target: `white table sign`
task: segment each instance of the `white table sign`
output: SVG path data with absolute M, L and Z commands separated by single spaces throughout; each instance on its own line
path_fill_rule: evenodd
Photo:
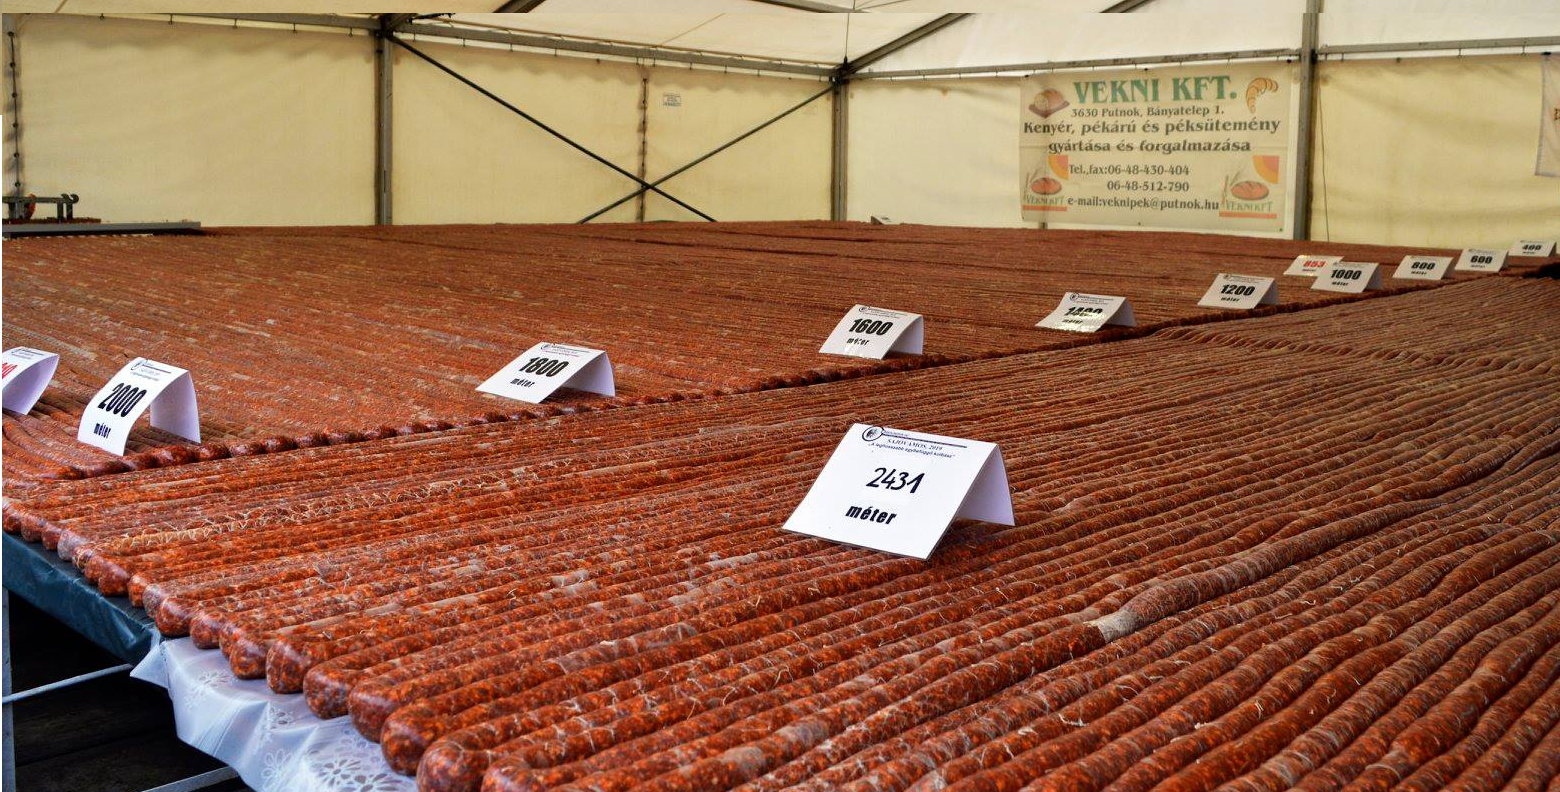
M 1000 450 L 995 444 L 854 423 L 835 450 L 803 500 L 784 524 L 784 530 L 921 559 L 928 559 L 953 519 L 962 518 L 1013 526 L 1014 522 L 1010 491 Z
M 919 314 L 891 310 L 856 304 L 839 322 L 820 349 L 820 353 L 879 359 L 883 358 L 890 352 L 917 354 L 922 353 L 924 336 L 923 319 Z
M 1262 305 L 1278 304 L 1277 289 L 1273 278 L 1220 273 L 1216 277 L 1204 296 L 1198 302 L 1198 306 L 1246 310 Z
M 143 358 L 136 358 L 121 369 L 89 402 L 78 429 L 77 441 L 117 454 L 123 454 L 130 432 L 140 415 L 150 407 L 150 425 L 194 442 L 201 441 L 195 390 L 189 371 Z
M 1378 264 L 1374 263 L 1341 261 L 1329 265 L 1317 274 L 1312 286 L 1313 290 L 1358 294 L 1368 290 L 1378 290 L 1383 286 Z
M 1417 256 L 1405 256 L 1394 273 L 1393 278 L 1398 279 L 1428 280 L 1435 281 L 1441 280 L 1448 272 L 1453 261 L 1451 257 Z
M 47 387 L 58 366 L 58 355 L 29 347 L 16 347 L 4 351 L 0 358 L 0 388 L 3 392 L 3 408 L 21 414 L 29 412 Z
M 561 386 L 608 396 L 615 396 L 615 383 L 608 355 L 601 350 L 563 344 L 543 342 L 535 345 L 517 357 L 480 385 L 476 390 L 530 403 L 540 403 Z
M 1095 332 L 1106 324 L 1130 327 L 1136 326 L 1131 306 L 1125 297 L 1068 292 L 1057 307 L 1036 326 L 1058 330 L 1081 332 Z
M 1465 249 L 1462 253 L 1455 266 L 1455 270 L 1460 271 L 1489 272 L 1499 272 L 1503 265 L 1508 252 L 1502 250 L 1484 249 Z
M 1307 256 L 1303 255 L 1297 257 L 1283 274 L 1287 276 L 1304 276 L 1313 277 L 1329 265 L 1343 261 L 1341 256 Z
M 1518 240 L 1508 251 L 1508 255 L 1513 256 L 1536 257 L 1546 257 L 1552 255 L 1556 246 L 1556 240 Z

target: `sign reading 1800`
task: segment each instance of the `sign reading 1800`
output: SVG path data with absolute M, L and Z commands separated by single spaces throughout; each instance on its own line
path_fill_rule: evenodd
M 1279 231 L 1283 226 L 1290 116 L 1289 87 L 1293 68 L 1286 64 L 1246 64 L 1136 71 L 1044 74 L 1023 80 L 1021 91 L 1021 202 L 1024 219 L 1048 222 L 1186 228 Z

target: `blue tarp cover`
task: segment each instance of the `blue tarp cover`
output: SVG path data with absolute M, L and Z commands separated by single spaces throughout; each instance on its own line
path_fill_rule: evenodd
M 127 662 L 137 662 L 144 657 L 157 640 L 157 630 L 146 612 L 132 605 L 127 597 L 106 597 L 84 578 L 74 566 L 40 545 L 29 543 L 11 534 L 4 534 L 0 559 L 3 563 L 3 582 L 5 588 L 78 632 L 106 650 Z

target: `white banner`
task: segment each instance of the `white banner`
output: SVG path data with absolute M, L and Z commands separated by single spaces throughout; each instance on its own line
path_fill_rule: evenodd
M 1244 231 L 1280 231 L 1284 225 L 1289 157 L 1291 64 L 1249 63 L 1143 70 L 1041 74 L 1020 82 L 1021 205 L 1024 219 L 1050 222 Z
M 1543 74 L 1542 109 L 1537 161 L 1535 173 L 1540 176 L 1560 177 L 1560 59 L 1546 55 L 1541 61 Z

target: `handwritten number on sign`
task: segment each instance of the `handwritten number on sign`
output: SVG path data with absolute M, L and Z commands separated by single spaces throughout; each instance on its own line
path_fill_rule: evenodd
M 889 468 L 880 467 L 875 469 L 875 474 L 867 484 L 868 487 L 881 488 L 896 491 L 907 489 L 913 494 L 917 491 L 924 478 L 924 472 L 911 477 L 907 472 Z

